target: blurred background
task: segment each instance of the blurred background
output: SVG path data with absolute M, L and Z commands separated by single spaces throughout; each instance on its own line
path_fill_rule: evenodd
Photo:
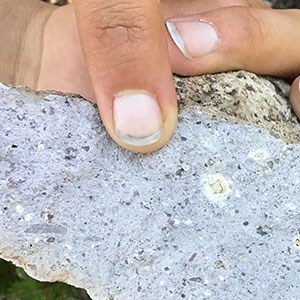
M 91 300 L 87 294 L 84 290 L 78 289 L 63 283 L 56 283 L 40 282 L 35 280 L 31 278 L 20 268 L 16 267 L 10 263 L 0 259 L 0 300 Z

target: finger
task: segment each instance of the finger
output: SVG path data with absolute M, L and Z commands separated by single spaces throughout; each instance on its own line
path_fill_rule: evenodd
M 298 76 L 294 81 L 291 87 L 289 95 L 289 99 L 294 112 L 298 118 L 299 120 L 300 118 L 300 76 Z
M 101 116 L 105 126 L 112 138 L 123 147 L 136 152 L 149 152 L 161 148 L 171 137 L 175 129 L 177 117 L 177 106 L 166 44 L 164 23 L 160 14 L 159 1 L 147 0 L 132 0 L 128 1 L 108 0 L 74 0 L 79 32 L 84 55 L 93 84 Z
M 258 7 L 265 8 L 270 7 L 260 0 L 211 0 L 207 1 L 191 0 L 188 1 L 184 0 L 161 0 L 161 10 L 163 15 L 165 19 L 167 19 L 178 16 L 193 15 L 191 14 L 199 13 L 216 9 L 219 9 L 225 7 L 235 6 L 239 6 Z
M 199 14 L 177 18 L 173 18 L 166 23 L 169 31 L 169 48 L 172 67 L 173 71 L 180 74 L 189 75 L 244 69 L 255 73 L 287 77 L 292 77 L 300 74 L 300 10 L 288 10 L 282 11 L 263 8 L 235 7 L 227 7 Z

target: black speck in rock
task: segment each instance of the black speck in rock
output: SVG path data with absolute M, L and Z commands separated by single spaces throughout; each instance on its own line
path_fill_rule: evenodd
M 69 107 L 71 106 L 68 100 L 65 100 L 65 104 Z
M 263 230 L 262 226 L 260 226 L 258 227 L 256 232 L 262 236 L 264 236 L 268 234 L 268 232 Z
M 175 174 L 175 175 L 179 176 L 183 176 L 182 175 L 184 171 L 184 170 L 185 169 L 181 168 L 177 170 Z
M 84 146 L 81 148 L 87 152 L 90 150 L 90 146 Z
M 194 278 L 190 278 L 189 281 L 200 283 L 203 282 L 202 278 L 200 277 L 192 277 Z
M 55 239 L 54 237 L 50 237 L 47 239 L 47 243 L 52 243 L 56 240 Z
M 66 154 L 64 158 L 67 160 L 71 160 L 76 158 L 78 150 L 72 147 L 69 147 L 65 149 L 65 154 Z

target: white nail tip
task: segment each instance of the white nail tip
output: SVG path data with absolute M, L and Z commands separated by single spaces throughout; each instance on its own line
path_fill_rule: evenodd
M 151 94 L 145 91 L 138 90 L 136 91 L 123 91 L 115 96 L 113 112 L 114 114 L 114 123 L 116 135 L 125 143 L 132 146 L 146 146 L 156 142 L 162 137 L 162 127 L 163 123 L 161 114 L 160 107 L 155 97 L 151 96 Z
M 127 144 L 133 146 L 140 146 L 138 147 L 146 146 L 152 144 L 156 142 L 161 138 L 162 134 L 162 130 L 160 130 L 158 131 L 152 135 L 144 138 L 138 138 L 126 135 L 123 134 L 117 131 L 116 133 L 121 140 Z
M 179 34 L 174 23 L 170 21 L 166 21 L 166 26 L 171 37 L 174 42 L 179 49 L 184 55 L 187 58 L 191 58 L 191 56 L 187 50 L 182 39 Z

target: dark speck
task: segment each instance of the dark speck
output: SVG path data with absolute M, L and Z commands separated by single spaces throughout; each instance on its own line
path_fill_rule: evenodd
M 244 226 L 248 226 L 249 224 L 248 220 L 247 222 L 246 220 L 243 224 Z
M 48 211 L 42 211 L 40 215 L 41 217 L 42 218 L 48 222 L 52 222 L 50 221 L 54 218 L 54 214 L 52 212 Z
M 14 144 L 10 147 L 15 148 L 19 147 L 18 146 Z
M 67 160 L 71 160 L 76 158 L 78 150 L 72 147 L 68 147 L 70 148 L 66 148 L 65 153 L 66 154 L 64 158 Z
M 196 258 L 197 254 L 198 253 L 193 253 L 189 259 L 189 262 L 191 262 Z
M 175 174 L 175 175 L 179 176 L 183 176 L 182 175 L 184 171 L 184 170 L 185 169 L 181 168 L 177 170 Z
M 90 146 L 84 146 L 81 148 L 87 152 L 90 150 Z
M 68 100 L 66 100 L 65 103 L 69 108 L 70 106 L 70 104 Z
M 141 195 L 140 194 L 138 191 L 134 191 L 133 196 L 133 197 L 137 197 Z
M 233 89 L 233 90 L 227 93 L 232 96 L 233 96 L 237 94 L 238 90 L 237 89 Z M 233 104 L 237 105 L 240 103 L 235 103 Z
M 262 236 L 264 236 L 268 234 L 268 232 L 264 231 L 262 227 L 263 226 L 260 226 L 258 227 L 256 232 Z
M 203 281 L 201 277 L 192 277 L 194 278 L 190 278 L 189 281 L 201 283 Z
M 248 84 L 246 84 L 245 87 L 245 89 L 249 91 L 250 92 L 255 92 L 257 91 L 253 88 L 254 87 Z
M 216 261 L 215 261 L 214 265 L 216 269 L 226 269 L 224 262 L 222 260 L 218 260 Z
M 236 76 L 237 78 L 244 79 L 246 78 L 244 74 L 242 72 L 238 72 Z
M 50 237 L 47 239 L 47 243 L 52 243 L 56 240 L 55 239 L 54 237 Z

